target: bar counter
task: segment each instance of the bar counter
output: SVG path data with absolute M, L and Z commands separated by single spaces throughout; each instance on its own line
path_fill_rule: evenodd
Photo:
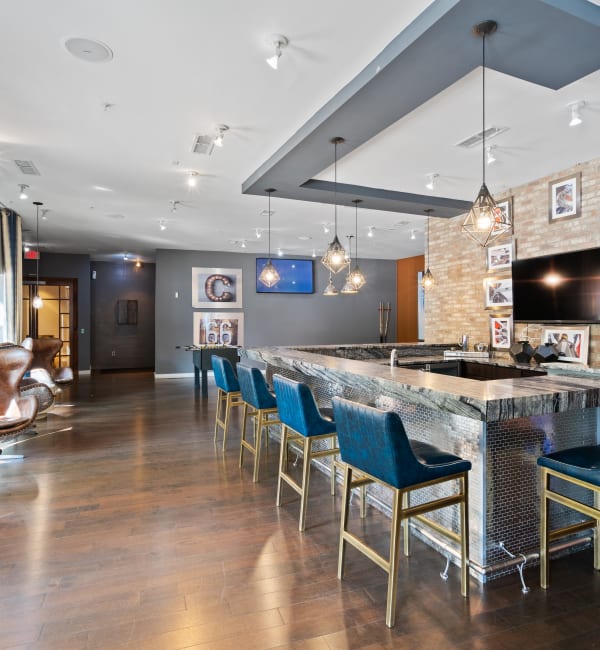
M 469 497 L 471 575 L 483 582 L 515 570 L 515 563 L 498 543 L 513 554 L 522 554 L 536 561 L 538 550 L 538 488 L 536 460 L 539 455 L 573 446 L 600 443 L 600 373 L 576 373 L 572 369 L 550 368 L 548 375 L 481 381 L 410 369 L 414 363 L 435 363 L 443 359 L 443 353 L 451 345 L 410 345 L 383 345 L 250 348 L 241 352 L 243 357 L 266 364 L 268 379 L 276 372 L 308 383 L 315 393 L 320 405 L 328 406 L 334 395 L 398 412 L 402 418 L 409 437 L 431 443 L 471 461 Z M 444 541 L 412 524 L 416 535 L 454 560 L 458 552 Z M 580 515 L 557 506 L 551 510 L 551 518 L 558 525 L 580 521 Z M 451 507 L 432 516 L 456 530 L 458 512 Z M 371 502 L 385 511 L 390 510 L 386 492 L 374 489 L 369 495 Z M 563 552 L 579 549 L 590 542 L 588 537 L 580 536 Z M 477 363 L 527 369 L 504 361 L 478 359 Z M 392 347 L 398 350 L 400 367 L 390 367 L 389 357 Z

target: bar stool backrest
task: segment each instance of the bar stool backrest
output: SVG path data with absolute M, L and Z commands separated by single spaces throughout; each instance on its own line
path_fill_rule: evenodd
M 236 392 L 240 390 L 238 379 L 237 379 L 232 365 L 228 359 L 215 355 L 211 355 L 211 361 L 214 373 L 215 385 L 226 393 L 232 392 Z
M 323 418 L 320 413 L 311 390 L 308 385 L 288 379 L 280 375 L 274 375 L 273 380 L 277 401 L 280 420 L 287 426 L 304 436 L 320 435 L 335 432 L 335 424 L 330 420 Z
M 269 390 L 265 379 L 262 373 L 258 368 L 248 366 L 238 363 L 237 368 L 238 378 L 242 399 L 256 409 L 267 409 L 276 408 L 277 404 L 275 397 Z

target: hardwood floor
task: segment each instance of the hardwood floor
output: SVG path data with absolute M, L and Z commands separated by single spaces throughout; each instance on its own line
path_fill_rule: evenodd
M 212 443 L 214 386 L 210 386 L 207 400 L 194 390 L 192 379 L 154 381 L 151 373 L 118 373 L 87 376 L 65 393 L 63 404 L 38 425 L 38 434 L 5 451 L 27 455 L 24 461 L 0 464 L 0 649 L 13 649 L 232 649 L 296 648 L 306 650 L 405 648 L 567 649 L 600 647 L 600 575 L 593 571 L 590 551 L 552 562 L 550 591 L 540 590 L 537 566 L 524 571 L 531 593 L 523 595 L 516 575 L 482 586 L 472 580 L 469 600 L 461 598 L 458 569 L 452 566 L 447 583 L 438 577 L 445 564 L 439 555 L 415 540 L 413 557 L 401 561 L 396 628 L 384 627 L 386 574 L 350 548 L 345 579 L 339 583 L 336 574 L 340 498 L 332 499 L 327 478 L 313 472 L 306 533 L 298 533 L 299 498 L 286 488 L 283 507 L 275 508 L 277 445 L 271 444 L 258 484 L 252 484 L 251 462 L 238 469 L 239 421 L 236 414 L 226 453 Z M 369 507 L 365 528 L 386 547 L 388 519 Z

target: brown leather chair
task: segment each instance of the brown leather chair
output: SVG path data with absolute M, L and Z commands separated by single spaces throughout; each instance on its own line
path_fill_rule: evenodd
M 24 430 L 31 426 L 38 412 L 38 399 L 33 395 L 21 395 L 21 384 L 24 376 L 30 366 L 33 356 L 31 352 L 20 346 L 0 346 L 0 437 L 4 438 L 10 434 L 14 434 Z M 22 456 L 14 456 L 0 455 L 0 461 L 22 458 Z M 17 407 L 18 413 L 7 413 L 12 402 Z
M 57 368 L 53 366 L 54 357 L 58 354 L 62 346 L 62 341 L 54 337 L 33 338 L 28 337 L 22 342 L 22 346 L 32 351 L 33 355 L 33 359 L 31 368 L 33 377 L 47 384 L 55 391 L 57 386 L 65 385 L 73 382 L 73 372 L 71 368 Z M 39 373 L 39 369 L 45 372 Z

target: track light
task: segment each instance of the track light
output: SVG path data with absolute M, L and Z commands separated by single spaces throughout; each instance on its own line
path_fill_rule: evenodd
M 260 239 L 262 235 L 262 230 L 259 228 L 255 228 L 255 234 L 257 239 Z
M 282 257 L 283 255 L 283 250 L 280 248 L 279 247 L 277 253 L 279 257 Z
M 493 152 L 494 146 L 490 146 L 486 147 L 486 161 L 488 165 L 492 164 L 496 161 L 496 157 L 495 157 Z
M 159 222 L 159 226 L 161 231 L 165 231 L 167 227 L 167 223 L 166 220 L 162 219 Z
M 28 199 L 28 193 L 27 195 L 26 190 L 30 187 L 26 184 L 19 184 L 18 187 L 20 188 L 19 199 L 24 200 Z
M 42 217 L 41 217 L 43 221 L 47 220 L 47 214 L 50 210 L 51 209 L 44 208 L 42 210 L 41 208 L 41 213 Z
M 246 248 L 246 240 L 241 240 L 240 245 L 241 248 Z
M 316 250 L 317 249 L 313 249 L 312 252 L 312 258 L 316 258 L 317 255 Z
M 571 118 L 569 124 L 570 127 L 577 126 L 582 124 L 582 119 L 580 111 L 585 105 L 585 101 L 577 101 L 579 102 L 574 102 L 568 105 L 571 109 Z
M 367 235 L 369 238 L 373 238 L 374 236 L 374 226 L 369 226 Z
M 439 173 L 430 173 L 432 174 L 427 174 L 428 181 L 425 186 L 428 190 L 433 191 L 436 183 L 436 179 L 439 177 Z
M 135 263 L 135 267 L 137 268 L 141 268 L 142 266 L 142 264 L 140 260 L 138 258 Z
M 213 141 L 214 145 L 219 147 L 223 147 L 224 135 L 229 129 L 229 126 L 225 124 L 219 124 L 216 128 L 216 133 L 215 137 Z
M 411 240 L 415 240 L 416 238 L 416 230 L 412 228 L 410 238 Z
M 330 231 L 329 225 L 326 223 L 322 223 L 324 234 L 328 234 Z
M 271 37 L 271 41 L 275 51 L 274 55 L 266 59 L 266 63 L 273 69 L 277 71 L 279 59 L 282 55 L 282 51 L 289 43 L 289 39 L 283 35 L 275 34 Z
M 198 174 L 198 172 L 194 171 L 190 171 L 188 177 L 186 181 L 187 185 L 192 188 L 197 186 Z

